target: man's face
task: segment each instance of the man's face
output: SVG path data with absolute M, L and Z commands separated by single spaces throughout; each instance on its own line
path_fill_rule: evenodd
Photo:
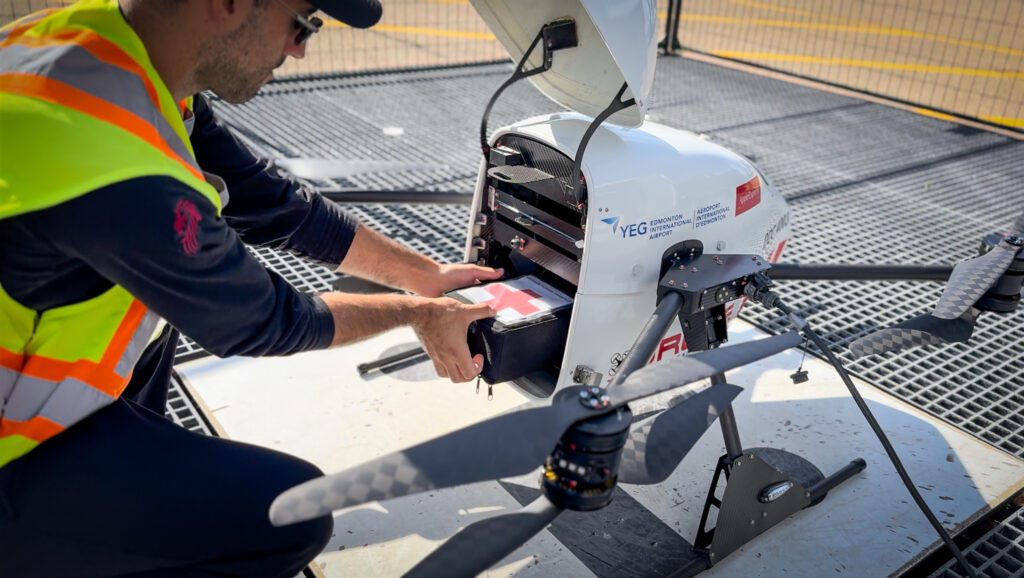
M 202 52 L 202 63 L 197 69 L 197 78 L 202 86 L 209 87 L 217 96 L 230 103 L 237 104 L 250 100 L 264 84 L 271 80 L 273 70 L 281 66 L 288 56 L 303 58 L 306 45 L 295 45 L 296 33 L 295 12 L 309 17 L 315 11 L 311 5 L 301 0 L 264 0 L 258 5 L 254 5 L 249 16 L 240 27 L 224 36 L 211 40 Z

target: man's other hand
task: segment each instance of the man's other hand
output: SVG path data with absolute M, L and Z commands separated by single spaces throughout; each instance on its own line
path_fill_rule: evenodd
M 440 377 L 446 377 L 457 383 L 470 381 L 478 375 L 482 369 L 484 360 L 481 353 L 471 357 L 468 345 L 468 329 L 471 322 L 495 316 L 496 313 L 488 304 L 464 304 L 446 297 L 425 299 L 417 312 L 417 321 L 413 323 L 413 327 Z M 487 269 L 468 265 L 464 268 Z M 475 279 L 480 277 L 465 277 Z
M 426 297 L 438 297 L 449 291 L 501 278 L 504 273 L 503 269 L 496 269 L 470 264 L 447 264 L 438 266 L 436 273 L 423 280 L 416 293 Z

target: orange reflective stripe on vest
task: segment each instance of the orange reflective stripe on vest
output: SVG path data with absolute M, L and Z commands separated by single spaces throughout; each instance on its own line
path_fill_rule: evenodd
M 0 154 L 0 220 L 49 208 L 124 180 L 154 175 L 171 177 L 201 193 L 220 214 L 221 202 L 216 190 L 206 182 L 193 153 L 179 107 L 190 104 L 176 102 L 150 61 L 143 44 L 121 13 L 117 0 L 83 0 L 70 7 L 31 15 L 0 30 L 0 119 L 8 131 L 25 136 L 19 146 Z M 38 312 L 15 301 L 0 286 L 0 468 L 120 397 L 137 362 L 155 335 L 161 319 L 116 283 L 100 296 Z
M 0 347 L 0 439 L 10 436 L 19 436 L 37 444 L 55 435 L 87 416 L 117 399 L 127 384 L 134 366 L 155 331 L 160 318 L 135 299 L 127 309 L 102 358 L 98 363 L 85 359 L 70 361 L 48 358 L 41 355 L 23 355 Z
M 173 160 L 180 163 L 197 178 L 203 178 L 202 173 L 194 162 L 187 162 L 190 157 L 176 139 L 172 140 L 162 135 L 154 125 L 137 115 L 123 108 L 66 83 L 46 77 L 20 73 L 2 73 L 0 77 L 0 91 L 18 95 L 31 97 L 72 108 L 118 127 L 136 136 L 161 151 Z
M 12 38 L 3 44 L 7 46 L 21 46 L 35 48 L 49 48 L 55 52 L 53 57 L 47 59 L 44 53 L 33 54 L 35 61 L 52 62 L 66 50 L 75 48 L 87 51 L 100 62 L 114 66 L 134 75 L 142 82 L 155 108 L 160 108 L 159 97 L 155 87 L 149 79 L 140 65 L 116 45 L 94 32 L 87 30 L 70 30 L 47 36 L 30 36 L 24 35 Z
M 2 48 L 14 40 L 22 36 L 28 30 L 45 17 L 59 10 L 59 8 L 48 8 L 30 14 L 3 27 L 0 31 L 0 48 Z

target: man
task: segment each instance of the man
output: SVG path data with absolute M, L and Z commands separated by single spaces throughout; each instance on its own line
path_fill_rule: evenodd
M 266 514 L 278 492 L 322 473 L 309 463 L 268 450 L 190 433 L 162 417 L 179 329 L 216 355 L 280 355 L 350 343 L 404 324 L 415 328 L 440 375 L 460 383 L 477 376 L 483 358 L 470 356 L 465 339 L 468 323 L 494 314 L 487 306 L 468 306 L 440 296 L 447 290 L 500 276 L 500 271 L 468 265 L 440 265 L 366 229 L 333 204 L 269 171 L 218 123 L 201 93 L 208 89 L 232 104 L 250 99 L 287 57 L 302 58 L 306 40 L 319 29 L 316 8 L 357 28 L 374 25 L 381 13 L 375 0 L 197 0 L 85 0 L 71 7 L 34 14 L 0 30 L 0 576 L 294 576 L 329 541 L 332 522 L 328 517 L 287 528 L 271 528 Z M 302 295 L 251 257 L 241 241 L 298 252 L 352 274 L 410 291 L 416 295 Z

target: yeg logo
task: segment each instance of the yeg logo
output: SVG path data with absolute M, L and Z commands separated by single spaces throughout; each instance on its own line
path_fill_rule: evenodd
M 648 231 L 648 226 L 646 221 L 642 221 L 638 223 L 619 225 L 620 217 L 611 217 L 602 219 L 602 222 L 610 225 L 614 234 L 619 235 L 623 238 L 632 237 L 637 237 L 646 235 Z

